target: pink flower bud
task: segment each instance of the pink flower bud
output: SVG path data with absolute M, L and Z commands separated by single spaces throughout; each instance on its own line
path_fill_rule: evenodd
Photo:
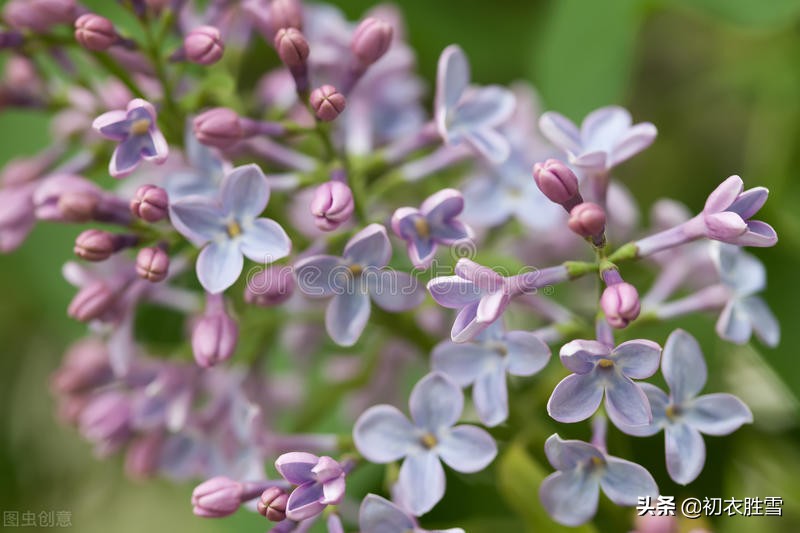
M 280 29 L 287 28 L 294 28 L 298 30 L 302 29 L 303 16 L 302 15 L 302 4 L 297 0 L 272 0 L 269 9 L 269 19 L 272 30 L 277 33 Z
M 43 33 L 47 31 L 53 26 L 59 24 L 70 24 L 75 20 L 76 12 L 76 0 L 13 0 L 6 5 L 3 11 L 4 18 L 8 26 L 16 28 L 26 28 L 38 33 Z
M 125 471 L 132 479 L 145 479 L 150 477 L 157 471 L 163 445 L 163 436 L 159 433 L 147 433 L 132 442 L 128 447 L 125 458 Z
M 225 312 L 223 296 L 219 295 L 209 295 L 206 314 L 201 317 L 194 325 L 191 341 L 194 357 L 198 365 L 204 368 L 208 368 L 231 358 L 235 351 L 238 340 L 238 327 L 235 321 Z
M 381 58 L 388 50 L 391 44 L 393 33 L 393 29 L 391 25 L 380 19 L 370 17 L 363 20 L 356 29 L 351 42 L 351 50 L 363 65 L 371 65 Z
M 100 200 L 99 194 L 91 192 L 69 192 L 61 195 L 58 199 L 57 204 L 57 208 L 60 213 L 63 220 L 71 222 L 83 223 L 94 219 Z
M 606 218 L 605 211 L 599 205 L 589 202 L 584 202 L 573 207 L 570 213 L 568 224 L 569 228 L 575 233 L 585 238 L 602 236 L 605 228 Z
M 625 282 L 620 282 L 609 286 L 605 289 L 601 297 L 600 304 L 608 322 L 612 327 L 620 329 L 625 327 L 639 316 L 640 310 L 640 304 L 638 292 L 634 286 Z
M 539 188 L 544 195 L 553 202 L 559 204 L 566 204 L 575 198 L 579 194 L 578 187 L 578 179 L 569 167 L 560 161 L 553 159 L 549 159 L 543 163 L 536 163 L 533 168 L 533 176 L 536 183 Z
M 274 45 L 282 62 L 291 69 L 301 67 L 305 65 L 310 51 L 308 43 L 306 39 L 300 31 L 294 28 L 282 28 L 276 33 Z
M 119 40 L 119 36 L 112 22 L 104 17 L 92 13 L 88 13 L 79 17 L 75 22 L 75 37 L 79 44 L 88 50 L 97 51 L 105 51 L 113 45 Z
M 108 311 L 114 304 L 116 300 L 116 292 L 105 282 L 101 280 L 97 280 L 84 286 L 75 296 L 68 307 L 68 315 L 73 318 L 82 322 L 88 322 L 100 317 Z
M 245 300 L 252 305 L 257 305 L 263 307 L 269 307 L 279 305 L 289 299 L 293 293 L 295 286 L 295 281 L 290 268 L 283 266 L 273 266 L 268 267 L 249 278 L 245 290 Z
M 88 401 L 80 415 L 79 424 L 80 430 L 83 436 L 97 445 L 97 450 L 101 455 L 106 456 L 120 448 L 129 438 L 131 434 L 132 407 L 130 398 L 124 393 L 119 391 L 108 391 L 93 397 Z
M 90 337 L 78 341 L 69 347 L 64 357 L 64 361 L 61 366 L 53 375 L 51 379 L 51 387 L 53 391 L 62 394 L 75 394 L 102 384 L 111 378 L 112 374 L 106 345 L 98 339 Z
M 169 257 L 163 249 L 156 247 L 147 247 L 140 250 L 137 255 L 136 264 L 136 269 L 137 275 L 141 278 L 154 283 L 162 281 L 167 277 L 170 263 Z
M 152 185 L 144 185 L 138 188 L 130 204 L 130 210 L 133 215 L 146 221 L 152 223 L 157 222 L 166 218 L 168 214 L 168 206 L 169 204 L 167 192 L 162 188 Z
M 315 219 L 315 224 L 321 231 L 333 231 L 351 218 L 354 208 L 354 200 L 350 188 L 345 184 L 339 181 L 329 181 L 316 188 L 311 204 L 311 212 Z
M 257 508 L 258 512 L 269 520 L 275 522 L 282 522 L 286 517 L 286 507 L 288 500 L 288 494 L 283 490 L 277 487 L 270 487 L 263 492 L 257 503 Z
M 191 62 L 202 65 L 210 65 L 220 60 L 224 52 L 224 44 L 219 30 L 212 26 L 201 26 L 189 32 L 184 41 L 184 47 L 187 59 Z
M 240 118 L 236 112 L 230 109 L 221 107 L 211 109 L 199 115 L 194 119 L 193 128 L 195 134 L 199 142 L 205 145 L 223 149 L 228 148 L 240 140 L 244 137 L 244 132 L 240 122 Z
M 194 507 L 193 511 L 195 515 L 203 517 L 214 518 L 227 516 L 236 512 L 240 506 L 243 490 L 241 483 L 222 476 L 209 479 L 195 488 L 192 495 L 191 502 Z
M 76 240 L 74 249 L 74 253 L 83 259 L 90 261 L 103 261 L 109 258 L 116 250 L 116 244 L 114 234 L 104 231 L 95 229 L 90 229 L 81 233 Z
M 330 85 L 325 85 L 314 90 L 310 96 L 310 103 L 317 117 L 322 121 L 329 122 L 337 118 L 344 110 L 346 105 L 346 101 L 344 96 L 336 90 L 336 88 Z

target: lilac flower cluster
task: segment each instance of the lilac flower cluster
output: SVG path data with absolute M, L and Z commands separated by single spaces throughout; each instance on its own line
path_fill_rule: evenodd
M 636 202 L 612 171 L 654 143 L 657 129 L 617 106 L 598 108 L 577 125 L 556 112 L 541 113 L 532 87 L 474 86 L 466 53 L 454 44 L 441 51 L 432 110 L 425 110 L 424 89 L 397 9 L 380 5 L 352 24 L 334 7 L 291 0 L 210 1 L 205 10 L 191 1 L 120 0 L 142 31 L 132 31 L 69 0 L 12 0 L 3 7 L 5 70 L 0 107 L 53 110 L 53 140 L 44 152 L 7 163 L 0 184 L 0 251 L 10 252 L 22 245 L 38 221 L 92 225 L 71 244 L 80 261 L 66 263 L 62 274 L 77 290 L 67 314 L 87 325 L 90 334 L 70 348 L 51 382 L 62 419 L 76 427 L 102 457 L 124 451 L 129 475 L 201 480 L 191 499 L 196 516 L 227 517 L 245 504 L 276 524 L 272 532 L 305 531 L 324 516 L 329 533 L 357 527 L 364 533 L 426 532 L 419 520 L 447 496 L 447 468 L 466 475 L 484 471 L 506 450 L 488 429 L 501 426 L 527 445 L 542 445 L 554 472 L 541 483 L 540 500 L 554 521 L 575 526 L 594 518 L 601 490 L 616 505 L 633 506 L 639 497 L 659 495 L 656 481 L 645 468 L 606 451 L 607 419 L 626 435 L 650 436 L 664 430 L 667 471 L 676 483 L 689 484 L 701 474 L 705 460 L 704 435 L 726 435 L 754 419 L 746 404 L 728 393 L 701 394 L 708 374 L 700 346 L 691 334 L 678 328 L 665 341 L 635 338 L 637 325 L 705 311 L 718 312 L 717 333 L 738 345 L 755 335 L 769 347 L 779 343 L 780 326 L 759 294 L 767 286 L 764 266 L 741 246 L 773 246 L 778 237 L 767 223 L 753 219 L 769 195 L 762 186 L 746 190 L 738 175 L 722 181 L 695 217 L 678 202 L 658 202 L 649 232 L 637 227 Z M 519 421 L 519 391 L 544 382 L 534 377 L 548 366 L 554 348 L 564 369 L 539 419 Z M 592 419 L 592 442 L 538 437 L 551 421 L 568 424 Z M 386 466 L 385 484 L 358 494 L 347 479 L 367 462 Z M 148 337 L 148 321 L 178 316 L 178 339 L 166 344 Z M 642 297 L 625 267 L 639 258 L 655 271 L 655 281 Z M 54 52 L 58 43 L 57 73 L 37 71 L 33 50 Z M 246 51 L 272 46 L 278 67 L 268 71 Z M 403 375 L 409 367 L 419 379 L 410 391 L 407 415 L 396 406 L 409 389 Z M 670 393 L 644 381 L 661 372 Z M 96 68 L 85 74 L 72 58 L 81 56 Z M 340 413 L 336 406 L 347 402 L 358 411 Z M 78 81 L 52 84 L 50 75 Z M 255 84 L 236 82 L 258 74 Z

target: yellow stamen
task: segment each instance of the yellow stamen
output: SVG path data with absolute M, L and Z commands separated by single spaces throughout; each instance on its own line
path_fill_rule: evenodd
M 419 217 L 414 220 L 414 225 L 416 230 L 420 237 L 424 238 L 428 238 L 430 235 L 430 229 L 429 225 L 427 221 L 424 217 Z
M 241 235 L 242 231 L 240 225 L 235 221 L 230 221 L 227 226 L 227 232 L 230 238 L 234 238 Z
M 670 404 L 665 409 L 665 414 L 668 418 L 672 419 L 673 418 L 678 414 L 677 410 L 674 406 Z
M 420 439 L 423 446 L 428 449 L 431 449 L 436 446 L 438 442 L 435 436 L 430 433 L 425 433 Z
M 348 267 L 353 276 L 359 276 L 363 271 L 363 267 L 359 264 L 352 264 Z
M 596 467 L 601 466 L 605 463 L 603 459 L 599 457 L 595 456 L 594 455 L 591 459 L 592 464 Z
M 598 366 L 605 369 L 610 368 L 614 366 L 614 362 L 613 361 L 609 359 L 603 358 L 598 362 Z
M 136 135 L 140 135 L 144 134 L 148 132 L 150 127 L 150 122 L 147 118 L 143 118 L 135 121 L 131 124 L 130 130 L 132 134 Z

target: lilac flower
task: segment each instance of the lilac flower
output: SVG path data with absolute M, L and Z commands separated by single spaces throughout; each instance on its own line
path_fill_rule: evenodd
M 463 211 L 464 200 L 460 192 L 454 189 L 444 189 L 429 197 L 423 203 L 419 209 L 404 207 L 396 210 L 392 218 L 392 228 L 395 234 L 407 242 L 409 256 L 413 264 L 417 267 L 423 268 L 428 266 L 434 258 L 438 244 L 451 245 L 461 240 L 472 238 L 472 232 L 467 226 L 457 219 L 458 215 Z
M 464 399 L 460 388 L 442 373 L 430 373 L 417 383 L 411 393 L 409 404 L 412 423 L 397 408 L 387 405 L 373 406 L 362 414 L 357 421 L 353 433 L 356 448 L 368 460 L 375 463 L 389 463 L 405 457 L 399 473 L 397 489 L 401 505 L 417 516 L 426 513 L 441 500 L 445 491 L 445 475 L 440 459 L 457 471 L 464 473 L 478 472 L 486 467 L 498 453 L 494 439 L 484 430 L 470 425 L 453 426 L 461 416 Z
M 539 123 L 542 133 L 555 145 L 567 153 L 570 163 L 590 173 L 604 173 L 648 147 L 654 140 L 657 134 L 655 126 L 648 122 L 633 125 L 629 111 L 617 106 L 610 106 L 595 110 L 584 118 L 580 129 L 571 121 L 559 113 L 553 112 L 544 113 L 541 117 Z
M 431 531 L 420 528 L 415 518 L 402 508 L 386 499 L 374 494 L 367 494 L 361 505 L 359 515 L 359 526 L 361 531 L 372 533 L 465 533 L 462 528 L 452 528 L 445 530 L 437 530 Z
M 545 452 L 550 463 L 557 471 L 543 480 L 539 490 L 540 498 L 546 510 L 556 522 L 570 526 L 577 526 L 586 522 L 594 516 L 597 510 L 600 488 L 615 504 L 629 506 L 636 505 L 639 496 L 649 496 L 655 498 L 658 494 L 658 488 L 651 474 L 643 467 L 632 462 L 608 455 L 605 451 L 585 442 L 574 440 L 563 440 L 555 433 L 545 442 Z
M 752 422 L 753 418 L 749 408 L 739 399 L 731 394 L 719 393 L 697 396 L 706 383 L 707 370 L 699 344 L 689 333 L 679 329 L 673 332 L 667 340 L 661 365 L 662 373 L 670 389 L 669 396 L 655 386 L 648 384 L 641 384 L 652 408 L 653 420 L 648 426 L 634 428 L 623 425 L 619 426 L 624 432 L 639 436 L 651 436 L 664 429 L 667 469 L 670 476 L 675 482 L 685 485 L 696 479 L 702 470 L 705 462 L 705 446 L 701 433 L 712 435 L 727 435 L 738 429 L 741 425 Z
M 729 289 L 730 297 L 717 322 L 716 329 L 721 338 L 740 344 L 746 343 L 754 332 L 763 343 L 771 347 L 777 346 L 780 340 L 780 326 L 776 318 L 762 298 L 755 295 L 766 287 L 766 273 L 763 264 L 754 256 L 743 251 L 736 246 L 719 243 L 712 250 L 712 258 L 718 270 L 722 283 Z
M 287 503 L 286 514 L 288 519 L 298 521 L 308 519 L 321 513 L 327 505 L 338 505 L 345 495 L 345 470 L 338 462 L 328 456 L 318 457 L 310 453 L 300 452 L 292 452 L 281 455 L 275 462 L 275 467 L 284 479 L 297 486 L 290 495 Z
M 15 250 L 24 242 L 36 223 L 34 196 L 39 184 L 38 182 L 30 182 L 0 187 L 0 252 L 7 253 Z
M 495 129 L 510 118 L 515 106 L 514 95 L 508 90 L 499 86 L 490 86 L 482 88 L 470 88 L 470 67 L 463 50 L 456 45 L 451 45 L 444 50 L 439 60 L 437 74 L 437 85 L 434 114 L 439 133 L 448 144 L 455 145 L 465 142 L 474 150 L 494 163 L 501 163 L 509 156 L 510 150 L 509 141 Z
M 226 173 L 230 172 L 232 168 L 228 163 L 224 163 L 215 153 L 212 149 L 200 143 L 189 127 L 185 137 L 186 153 L 185 151 L 186 165 L 165 175 L 163 187 L 167 192 L 170 203 L 191 196 L 201 196 L 214 199 L 219 193 L 220 187 Z
M 728 178 L 713 191 L 709 196 L 703 210 L 702 217 L 705 228 L 705 235 L 709 238 L 741 246 L 753 246 L 764 247 L 773 246 L 777 241 L 776 231 L 769 225 L 763 222 L 750 220 L 752 216 L 756 214 L 766 201 L 768 196 L 768 190 L 763 187 L 757 187 L 743 192 L 744 186 L 741 178 L 735 175 Z
M 501 324 L 496 323 L 478 336 L 476 340 L 470 343 L 457 344 L 449 341 L 445 341 L 436 346 L 432 353 L 432 365 L 433 369 L 444 373 L 459 385 L 463 387 L 473 384 L 472 398 L 481 421 L 488 426 L 495 426 L 505 421 L 508 416 L 508 394 L 506 384 L 506 373 L 517 376 L 530 376 L 540 371 L 550 359 L 550 348 L 532 333 L 521 331 L 505 332 Z
M 487 267 L 478 264 L 466 258 L 461 258 L 455 266 L 455 276 L 444 276 L 435 278 L 428 283 L 427 288 L 436 302 L 445 307 L 459 310 L 451 331 L 452 340 L 458 343 L 465 342 L 473 338 L 502 316 L 512 298 L 546 285 L 563 281 L 569 277 L 564 266 L 551 267 L 546 269 L 530 271 L 510 277 L 505 277 Z
M 168 154 L 168 145 L 156 123 L 157 114 L 153 105 L 143 99 L 133 99 L 128 105 L 126 111 L 116 110 L 105 113 L 94 120 L 92 127 L 105 137 L 120 143 L 115 150 L 109 165 L 109 172 L 113 177 L 120 178 L 128 175 L 134 171 L 142 159 L 160 164 L 166 161 Z
M 424 296 L 417 283 L 409 274 L 384 268 L 388 264 L 392 251 L 386 230 L 381 224 L 371 224 L 359 232 L 349 240 L 341 257 L 318 255 L 306 258 L 294 266 L 299 287 L 306 294 L 313 297 L 332 297 L 326 312 L 326 329 L 333 340 L 339 345 L 350 346 L 356 343 L 365 327 L 370 315 L 370 297 L 382 308 L 388 311 L 396 312 L 410 309 L 420 304 Z
M 205 289 L 212 294 L 224 291 L 236 282 L 243 268 L 243 255 L 254 261 L 269 263 L 287 256 L 291 248 L 289 237 L 278 223 L 268 218 L 258 218 L 269 201 L 270 190 L 266 179 L 258 166 L 252 164 L 236 168 L 226 176 L 221 189 L 219 202 L 197 197 L 191 197 L 175 202 L 171 205 L 175 228 L 196 245 L 203 248 L 197 260 L 196 267 L 198 278 Z
M 548 413 L 559 422 L 572 423 L 587 419 L 598 409 L 605 392 L 605 406 L 609 417 L 615 425 L 643 426 L 651 423 L 652 417 L 647 399 L 641 388 L 631 378 L 642 379 L 652 376 L 658 369 L 661 347 L 654 342 L 641 339 L 624 342 L 613 349 L 604 343 L 587 340 L 574 340 L 561 347 L 560 358 L 565 367 L 575 372 L 562 380 L 555 388 L 548 402 Z

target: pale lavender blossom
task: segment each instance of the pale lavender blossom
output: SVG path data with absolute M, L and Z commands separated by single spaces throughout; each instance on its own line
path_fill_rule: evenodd
M 169 148 L 163 135 L 158 128 L 156 122 L 157 114 L 154 106 L 145 100 L 136 98 L 129 103 L 126 111 L 116 110 L 105 113 L 94 120 L 92 127 L 105 137 L 119 143 L 112 156 L 109 166 L 110 175 L 117 178 L 125 177 L 134 171 L 138 166 L 142 159 L 160 164 L 164 163 L 168 156 Z
M 290 452 L 282 455 L 275 461 L 275 467 L 284 479 L 297 486 L 290 494 L 286 508 L 286 515 L 288 519 L 298 521 L 305 520 L 318 515 L 329 505 L 338 505 L 343 499 L 345 492 L 345 481 L 346 471 L 338 462 L 327 456 L 318 457 L 312 454 L 303 452 Z
M 445 473 L 439 459 L 458 472 L 473 473 L 484 469 L 496 456 L 497 448 L 493 439 L 485 430 L 471 425 L 455 425 L 462 414 L 464 399 L 461 389 L 442 373 L 434 372 L 421 379 L 412 390 L 409 403 L 412 422 L 395 407 L 388 405 L 373 406 L 362 414 L 356 422 L 353 433 L 356 448 L 368 460 L 375 463 L 389 463 L 404 458 L 399 474 L 396 490 L 399 504 L 417 516 L 427 513 L 443 498 L 445 490 Z
M 425 199 L 419 209 L 404 207 L 397 209 L 392 217 L 392 229 L 396 235 L 406 241 L 409 256 L 412 262 L 416 267 L 425 268 L 432 262 L 439 244 L 448 246 L 463 240 L 472 238 L 472 230 L 458 219 L 464 207 L 464 200 L 460 192 L 454 189 L 444 189 Z
M 495 163 L 500 163 L 508 157 L 511 149 L 508 140 L 496 129 L 511 117 L 515 106 L 515 99 L 512 92 L 500 86 L 490 86 L 479 88 L 470 87 L 470 69 L 468 61 L 462 49 L 456 45 L 446 47 L 439 59 L 437 74 L 437 85 L 434 114 L 439 133 L 448 144 L 455 145 L 465 142 L 475 151 Z
M 362 532 L 371 533 L 465 533 L 462 528 L 452 528 L 445 530 L 428 530 L 421 528 L 413 516 L 396 504 L 375 494 L 367 494 L 361 504 L 359 515 L 359 526 Z
M 298 285 L 305 294 L 312 297 L 332 297 L 325 316 L 326 330 L 336 343 L 343 346 L 350 346 L 356 343 L 364 330 L 371 312 L 370 298 L 381 308 L 393 312 L 408 310 L 419 305 L 425 296 L 419 285 L 409 274 L 386 268 L 392 253 L 391 245 L 385 227 L 379 224 L 371 224 L 352 237 L 345 247 L 342 257 L 327 255 L 314 255 L 294 264 Z
M 199 196 L 209 198 L 215 198 L 218 194 L 226 173 L 230 172 L 233 168 L 218 156 L 213 149 L 200 143 L 188 127 L 184 141 L 186 148 L 185 156 L 187 164 L 170 172 L 164 177 L 163 186 L 167 192 L 170 203 L 192 196 Z
M 509 277 L 505 277 L 490 268 L 480 265 L 469 259 L 461 258 L 455 266 L 455 275 L 436 277 L 427 284 L 428 290 L 435 301 L 444 307 L 459 310 L 451 331 L 452 340 L 458 343 L 465 342 L 473 338 L 502 316 L 512 299 L 522 294 L 535 291 L 539 287 L 568 280 L 567 268 L 561 265 L 540 270 L 533 270 Z
M 637 505 L 638 498 L 648 496 L 654 499 L 658 494 L 658 488 L 651 474 L 643 467 L 632 462 L 609 455 L 603 450 L 591 444 L 576 440 L 563 440 L 555 433 L 545 442 L 545 452 L 550 463 L 557 471 L 545 478 L 540 486 L 539 495 L 546 510 L 556 522 L 569 526 L 577 526 L 590 520 L 597 511 L 600 489 L 617 505 L 630 506 Z
M 647 396 L 652 409 L 653 419 L 649 425 L 638 427 L 619 426 L 624 432 L 638 436 L 651 436 L 664 429 L 667 469 L 670 476 L 677 483 L 685 485 L 695 480 L 702 471 L 706 456 L 705 445 L 701 433 L 715 436 L 731 434 L 742 425 L 753 421 L 752 413 L 740 399 L 730 394 L 718 393 L 697 396 L 707 381 L 707 368 L 699 345 L 693 337 L 683 330 L 677 329 L 669 337 L 665 345 L 661 366 L 662 373 L 670 389 L 670 395 L 666 394 L 657 387 L 646 383 L 641 385 Z
M 273 220 L 259 217 L 269 201 L 270 189 L 265 176 L 257 165 L 252 164 L 235 168 L 225 177 L 221 189 L 219 202 L 197 197 L 188 197 L 171 204 L 175 228 L 197 246 L 202 248 L 196 264 L 197 275 L 200 282 L 209 293 L 221 293 L 235 283 L 242 271 L 245 257 L 261 263 L 269 263 L 287 256 L 291 249 L 291 241 L 281 226 Z
M 647 398 L 639 384 L 631 380 L 650 378 L 658 369 L 661 347 L 653 341 L 639 339 L 624 342 L 613 348 L 601 342 L 589 340 L 574 340 L 561 347 L 560 356 L 563 365 L 574 373 L 563 379 L 554 389 L 547 406 L 548 413 L 558 422 L 573 423 L 587 419 L 596 412 L 605 394 L 605 405 L 608 416 L 615 425 L 643 426 L 652 422 L 652 416 Z
M 522 331 L 505 331 L 499 320 L 481 333 L 473 342 L 457 344 L 450 341 L 445 341 L 436 346 L 432 353 L 432 368 L 445 374 L 463 388 L 473 384 L 472 397 L 479 417 L 486 426 L 495 426 L 505 421 L 508 416 L 508 392 L 506 384 L 506 374 L 517 376 L 531 376 L 540 371 L 550 359 L 550 348 L 533 333 Z

